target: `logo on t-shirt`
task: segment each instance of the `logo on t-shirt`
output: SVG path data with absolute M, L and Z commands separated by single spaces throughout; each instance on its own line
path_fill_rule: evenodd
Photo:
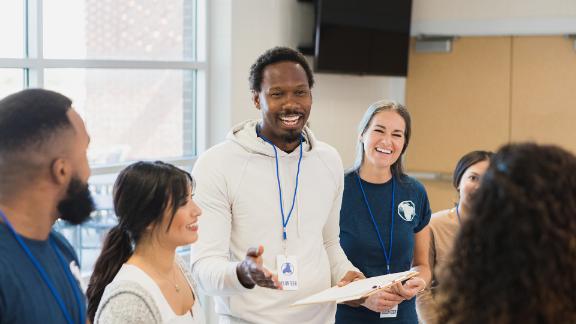
M 416 215 L 415 204 L 411 201 L 402 201 L 398 206 L 398 213 L 401 218 L 406 221 L 412 221 Z

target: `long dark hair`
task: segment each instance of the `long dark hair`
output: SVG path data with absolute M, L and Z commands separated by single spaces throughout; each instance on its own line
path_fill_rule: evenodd
M 87 290 L 88 306 L 88 316 L 92 323 L 105 288 L 114 278 L 124 263 L 129 259 L 133 252 L 133 245 L 137 244 L 148 225 L 161 223 L 165 211 L 170 210 L 171 216 L 166 232 L 170 228 L 174 216 L 179 207 L 185 205 L 190 196 L 190 190 L 193 190 L 194 183 L 189 173 L 169 164 L 159 161 L 154 162 L 137 162 L 127 167 L 121 171 L 114 185 L 113 199 L 114 203 L 114 209 L 118 219 L 118 224 L 111 229 L 105 239 L 101 253 L 95 264 L 94 270 Z
M 576 284 L 576 246 L 575 242 L 576 220 L 576 156 L 558 147 L 530 144 L 507 144 L 495 154 L 472 201 L 470 218 L 464 222 L 455 242 L 452 254 L 440 281 L 438 296 L 439 323 L 459 324 L 465 323 L 576 323 L 576 310 L 574 306 L 574 288 Z

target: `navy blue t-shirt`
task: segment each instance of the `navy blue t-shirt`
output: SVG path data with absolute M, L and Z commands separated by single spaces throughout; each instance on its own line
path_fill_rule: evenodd
M 66 323 L 66 319 L 47 285 L 5 224 L 0 222 L 0 324 L 55 323 Z M 45 270 L 64 302 L 65 306 L 75 323 L 80 322 L 80 309 L 75 297 L 73 289 L 79 289 L 78 282 L 74 281 L 75 287 L 71 285 L 55 251 L 47 240 L 43 241 L 22 238 L 29 249 Z M 68 267 L 77 267 L 78 261 L 73 249 L 63 236 L 53 231 L 50 235 L 66 261 Z M 85 298 L 82 293 L 82 312 L 85 312 Z
M 363 272 L 366 277 L 372 277 L 386 274 L 386 259 L 362 194 L 355 171 L 345 174 L 344 191 L 340 219 L 340 239 L 342 247 L 350 261 Z M 394 226 L 394 231 L 390 268 L 391 273 L 406 271 L 411 269 L 414 250 L 414 234 L 420 231 L 429 223 L 431 212 L 426 191 L 422 184 L 411 177 L 404 176 L 399 179 L 395 177 Z M 363 307 L 356 308 L 345 305 L 339 304 L 336 316 L 336 323 L 407 323 L 414 324 L 418 322 L 415 306 L 415 298 L 399 304 L 397 317 L 380 319 L 380 314 Z M 366 195 L 386 249 L 388 254 L 390 240 L 392 181 L 382 184 L 374 184 L 361 180 Z

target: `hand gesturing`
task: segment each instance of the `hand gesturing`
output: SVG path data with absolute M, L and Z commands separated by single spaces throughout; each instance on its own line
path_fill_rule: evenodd
M 276 289 L 282 289 L 282 287 L 278 280 L 277 276 L 272 274 L 270 271 L 263 266 L 263 262 L 262 255 L 264 251 L 264 247 L 260 245 L 258 248 L 249 248 L 246 254 L 246 258 L 240 263 L 238 265 L 236 269 L 237 275 L 240 282 L 244 287 L 252 289 L 256 285 L 267 288 Z

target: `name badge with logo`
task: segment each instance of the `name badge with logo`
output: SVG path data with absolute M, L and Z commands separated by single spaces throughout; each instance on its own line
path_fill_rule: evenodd
M 380 318 L 393 318 L 397 317 L 398 309 L 398 304 L 391 309 L 386 311 L 381 312 L 380 314 Z
M 298 290 L 297 264 L 296 256 L 277 255 L 277 263 L 278 279 L 282 285 L 284 290 Z

